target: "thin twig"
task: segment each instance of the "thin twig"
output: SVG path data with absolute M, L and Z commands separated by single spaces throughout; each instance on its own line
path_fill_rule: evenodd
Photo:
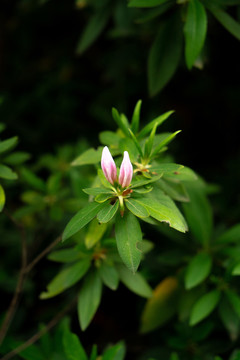
M 31 345 L 32 345 L 38 340 L 47 332 L 57 324 L 70 310 L 75 304 L 77 299 L 77 297 L 75 297 L 73 301 L 70 303 L 62 310 L 58 313 L 56 315 L 44 328 L 35 334 L 24 343 L 1 358 L 0 360 L 7 360 L 11 359 L 11 358 L 24 350 Z
M 21 292 L 22 292 L 23 284 L 26 276 L 39 261 L 55 246 L 61 241 L 61 236 L 58 237 L 47 247 L 29 264 L 27 266 L 27 251 L 26 236 L 24 227 L 13 218 L 5 208 L 4 212 L 11 221 L 18 229 L 20 233 L 21 237 L 21 251 L 22 255 L 21 266 L 19 274 L 17 283 L 14 294 L 6 314 L 0 330 L 0 345 L 1 345 L 6 335 L 17 308 Z
M 22 290 L 24 281 L 25 273 L 24 271 L 27 264 L 27 251 L 26 236 L 24 227 L 20 224 L 9 214 L 7 210 L 3 210 L 7 216 L 18 229 L 20 233 L 21 239 L 21 266 L 19 274 L 17 283 L 14 294 L 8 309 L 1 328 L 0 331 L 0 344 L 1 344 L 5 337 L 16 310 L 21 292 Z
M 62 237 L 63 236 L 59 236 L 35 258 L 31 263 L 26 266 L 24 271 L 26 274 L 30 272 L 35 265 L 48 253 L 50 252 L 52 248 L 53 248 L 61 241 Z

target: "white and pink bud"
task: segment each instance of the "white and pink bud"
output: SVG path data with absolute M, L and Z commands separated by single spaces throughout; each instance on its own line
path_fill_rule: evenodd
M 102 152 L 101 162 L 101 166 L 104 174 L 108 182 L 112 184 L 113 185 L 117 180 L 117 171 L 115 163 L 109 150 L 107 146 L 105 146 Z
M 119 177 L 118 183 L 124 188 L 129 186 L 131 182 L 133 174 L 133 168 L 130 160 L 129 155 L 127 151 L 124 151 L 124 155 L 122 163 L 121 162 Z
M 105 146 L 102 152 L 101 162 L 101 166 L 104 174 L 108 182 L 112 184 L 113 186 L 116 181 L 123 188 L 128 187 L 130 184 L 132 179 L 133 173 L 133 168 L 127 151 L 124 151 L 124 155 L 123 160 L 120 167 L 119 180 L 117 177 L 117 171 L 115 163 L 107 146 Z

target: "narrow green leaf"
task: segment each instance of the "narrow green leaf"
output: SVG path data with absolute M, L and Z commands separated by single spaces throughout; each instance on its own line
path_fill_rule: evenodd
M 97 214 L 105 205 L 105 204 L 100 203 L 92 202 L 78 212 L 69 222 L 65 228 L 63 233 L 62 240 L 63 241 L 67 240 L 70 237 L 76 233 L 91 221 Z
M 49 284 L 47 287 L 47 292 L 45 292 L 41 293 L 40 297 L 41 299 L 45 299 L 53 297 L 59 294 L 75 284 L 76 283 L 83 277 L 88 270 L 90 266 L 90 260 L 91 259 L 88 258 L 81 260 L 73 265 L 72 265 L 58 273 Z
M 229 334 L 232 341 L 238 340 L 237 339 L 239 334 L 240 326 L 240 320 L 233 308 L 229 302 L 229 300 L 224 296 L 221 300 L 220 304 L 219 305 L 219 312 L 220 318 L 222 321 Z
M 104 205 L 106 206 L 107 204 L 105 202 L 109 199 L 111 199 L 113 197 L 112 193 L 104 193 L 96 195 L 95 200 L 96 202 L 100 203 L 105 203 L 105 204 Z
M 83 192 L 87 193 L 86 194 L 95 196 L 101 194 L 110 194 L 114 195 L 114 192 L 110 190 L 105 188 L 96 187 L 94 188 L 89 188 L 83 189 Z
M 130 198 L 125 200 L 125 203 L 128 209 L 136 216 L 141 218 L 150 216 L 149 215 L 149 213 L 146 207 L 145 207 L 136 200 Z
M 115 267 L 112 266 L 107 264 L 106 262 L 102 262 L 102 263 L 98 270 L 100 276 L 104 284 L 110 288 L 112 290 L 116 290 L 118 286 L 119 282 L 119 277 L 118 273 L 115 268 Z
M 2 211 L 5 204 L 5 193 L 3 188 L 0 183 L 0 212 Z
M 97 218 L 100 223 L 106 223 L 110 221 L 115 215 L 119 207 L 119 201 L 117 200 L 114 205 L 110 204 L 106 204 L 104 208 L 100 210 L 101 211 L 97 214 Z
M 120 279 L 127 288 L 138 295 L 143 297 L 148 298 L 152 296 L 152 290 L 148 283 L 146 281 L 144 277 L 138 272 L 134 274 L 124 266 L 119 264 L 116 268 L 119 274 Z
M 88 358 L 84 349 L 79 339 L 76 334 L 72 333 L 67 329 L 66 328 L 63 334 L 63 343 L 65 354 L 67 358 L 67 360 L 80 360 L 78 359 L 84 360 L 88 360 Z
M 0 164 L 0 178 L 3 178 L 9 180 L 14 180 L 18 178 L 17 174 L 16 173 L 12 171 L 12 169 L 7 166 Z
M 73 262 L 80 259 L 81 255 L 79 251 L 75 248 L 70 248 L 68 249 L 64 249 L 51 252 L 48 256 L 48 259 L 52 261 L 67 263 L 68 262 Z
M 139 133 L 138 136 L 138 138 L 142 138 L 146 136 L 150 131 L 151 133 L 152 128 L 157 124 L 157 126 L 161 125 L 164 121 L 168 119 L 171 114 L 175 112 L 173 111 L 169 111 L 159 116 L 146 125 Z
M 189 195 L 190 201 L 189 203 L 183 203 L 183 207 L 186 218 L 191 231 L 194 237 L 199 243 L 203 244 L 207 244 L 210 240 L 212 233 L 213 220 L 212 217 L 212 210 L 203 189 L 193 182 L 188 184 L 186 188 Z
M 218 243 L 224 244 L 229 243 L 240 243 L 240 223 L 238 223 L 228 230 L 223 233 L 216 241 Z
M 82 287 L 79 294 L 78 305 L 78 313 L 79 321 L 82 331 L 83 331 L 87 328 L 95 314 L 100 303 L 102 294 L 102 282 L 97 272 L 91 272 L 85 279 Z
M 235 276 L 239 276 L 240 274 L 240 263 L 236 264 L 238 265 L 235 265 L 232 271 L 232 275 Z
M 97 360 L 98 355 L 97 354 L 97 347 L 98 346 L 94 345 L 93 346 L 90 356 L 89 360 Z
M 117 246 L 119 254 L 127 268 L 131 270 L 132 272 L 136 272 L 141 260 L 141 253 L 136 244 L 142 240 L 142 234 L 140 226 L 138 221 L 136 217 L 130 212 L 125 212 L 123 217 L 119 214 L 116 219 L 115 231 Z
M 220 291 L 216 289 L 204 295 L 197 301 L 193 307 L 190 318 L 190 326 L 194 326 L 195 325 L 204 319 L 209 316 L 216 307 L 220 299 L 220 295 L 221 295 Z
M 127 120 L 125 118 L 121 117 L 117 109 L 113 108 L 112 109 L 112 114 L 113 118 L 117 124 L 118 126 L 128 138 L 129 136 L 129 130 L 128 130 L 130 126 L 129 125 L 127 121 L 127 123 L 123 120 Z
M 10 150 L 17 145 L 18 139 L 18 137 L 13 137 L 6 140 L 2 141 L 0 141 L 0 153 L 2 153 Z
M 225 293 L 227 297 L 229 302 L 232 306 L 234 310 L 240 319 L 240 298 L 237 293 L 231 290 L 227 290 Z
M 130 7 L 153 7 L 158 6 L 162 4 L 167 2 L 169 0 L 130 0 L 129 4 L 127 5 Z
M 179 293 L 179 288 L 177 279 L 173 277 L 167 277 L 157 285 L 157 286 L 153 291 L 152 297 L 149 298 L 144 307 L 141 317 L 141 327 L 140 329 L 141 333 L 146 333 L 156 329 L 157 328 L 164 325 L 168 321 L 170 320 L 177 310 L 178 297 Z
M 204 7 L 199 0 L 189 0 L 186 21 L 184 29 L 185 41 L 185 52 L 186 62 L 189 69 L 191 69 L 204 44 L 206 36 L 207 30 L 207 15 Z
M 129 133 L 139 153 L 141 157 L 143 157 L 143 153 L 140 145 L 136 137 L 130 128 L 128 129 L 129 131 Z
M 147 10 L 145 10 L 143 14 L 142 14 L 134 21 L 138 24 L 143 24 L 148 22 L 157 17 L 162 15 L 170 9 L 175 4 L 175 0 L 168 0 L 168 2 L 161 5 L 155 8 Z
M 240 26 L 239 22 L 238 22 L 227 13 L 218 7 L 213 5 L 208 1 L 204 1 L 204 3 L 209 10 L 210 10 L 215 17 L 227 31 L 228 31 L 235 37 L 239 40 L 240 40 Z
M 26 168 L 22 168 L 20 172 L 21 178 L 28 184 L 33 188 L 42 192 L 46 192 L 46 186 L 45 182 L 34 173 L 30 170 Z
M 17 151 L 5 157 L 4 158 L 4 162 L 10 165 L 14 166 L 19 165 L 23 163 L 28 160 L 31 156 L 29 153 L 25 152 L 23 152 Z
M 200 253 L 193 257 L 188 266 L 187 269 L 185 276 L 185 285 L 186 289 L 190 289 L 196 286 L 206 279 L 209 274 L 211 270 L 212 264 L 212 260 L 209 254 L 205 253 Z
M 101 161 L 101 156 L 103 147 L 98 147 L 97 151 L 93 148 L 90 149 L 86 151 L 77 157 L 71 164 L 73 166 L 79 166 L 91 164 L 96 164 Z
M 131 129 L 134 134 L 138 132 L 140 119 L 140 114 L 142 102 L 142 100 L 139 100 L 136 105 L 133 112 L 131 124 Z
M 158 124 L 156 123 L 153 127 L 153 128 L 150 134 L 149 139 L 148 137 L 145 143 L 144 152 L 144 158 L 146 159 L 150 158 L 150 157 L 152 150 L 154 142 L 155 135 L 157 128 Z
M 148 76 L 149 92 L 151 96 L 156 95 L 167 84 L 174 74 L 177 68 L 180 61 L 182 49 L 182 23 L 179 15 L 177 11 L 172 17 L 163 23 L 161 23 L 160 29 L 155 39 L 150 51 L 148 61 Z
M 106 349 L 103 355 L 101 360 L 123 360 L 125 357 L 126 350 L 125 346 L 123 342 L 119 342 L 119 343 L 115 345 L 110 347 L 111 348 Z
M 81 54 L 89 48 L 100 35 L 105 27 L 108 21 L 110 15 L 108 9 L 104 8 L 104 10 L 97 13 L 92 16 L 88 22 L 86 27 L 83 32 L 78 43 L 76 51 L 77 54 Z
M 177 134 L 181 132 L 181 130 L 177 131 L 170 135 L 163 141 L 155 147 L 153 152 L 152 153 L 152 157 L 156 156 L 159 152 L 160 153 L 163 148 L 174 139 Z

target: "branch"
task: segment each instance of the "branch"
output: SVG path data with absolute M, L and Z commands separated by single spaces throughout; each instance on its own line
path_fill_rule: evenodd
M 24 272 L 25 274 L 29 273 L 36 264 L 49 252 L 50 252 L 53 247 L 54 247 L 61 241 L 62 237 L 63 236 L 59 236 L 47 247 L 29 264 L 25 267 Z
M 7 216 L 11 221 L 18 229 L 20 233 L 21 239 L 21 251 L 22 255 L 20 272 L 19 275 L 14 295 L 8 309 L 0 331 L 0 346 L 4 339 L 14 315 L 18 304 L 19 299 L 22 289 L 24 281 L 25 273 L 25 269 L 27 262 L 27 251 L 26 236 L 24 227 L 15 220 L 7 211 L 8 210 L 4 210 L 4 211 Z
M 70 310 L 75 304 L 77 300 L 77 297 L 75 297 L 72 302 L 68 304 L 65 308 L 58 313 L 56 315 L 45 327 L 30 338 L 24 343 L 1 358 L 0 360 L 8 360 L 24 350 L 31 345 L 32 345 L 38 340 L 47 332 L 55 326 Z

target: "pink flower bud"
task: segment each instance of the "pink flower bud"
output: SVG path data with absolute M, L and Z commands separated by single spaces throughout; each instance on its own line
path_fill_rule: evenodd
M 129 155 L 127 151 L 124 151 L 124 155 L 122 163 L 120 167 L 119 181 L 118 181 L 121 186 L 123 187 L 127 187 L 130 185 L 132 178 L 133 173 L 133 169 L 132 165 L 130 161 Z
M 113 185 L 116 180 L 117 182 L 117 171 L 115 163 L 107 146 L 105 146 L 102 152 L 101 162 L 101 166 L 104 174 L 108 182 L 112 184 Z

